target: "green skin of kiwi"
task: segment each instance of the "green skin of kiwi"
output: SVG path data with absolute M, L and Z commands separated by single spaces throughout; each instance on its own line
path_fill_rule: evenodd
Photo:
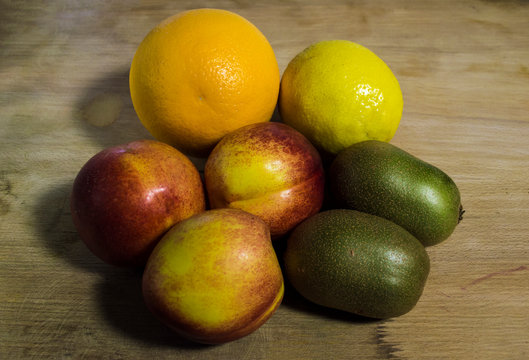
M 386 218 L 406 229 L 426 246 L 436 245 L 449 237 L 462 217 L 463 211 L 459 191 L 453 180 L 444 172 L 391 144 L 374 140 L 356 143 L 340 152 L 329 167 L 329 184 L 337 206 L 364 212 Z
M 381 319 L 399 316 L 409 312 L 416 304 L 422 294 L 430 269 L 429 257 L 423 245 L 414 237 L 401 227 L 383 218 L 353 210 L 336 209 L 322 212 L 307 219 L 294 230 L 287 240 L 287 245 L 284 255 L 285 273 L 293 287 L 305 298 L 317 304 L 367 317 Z

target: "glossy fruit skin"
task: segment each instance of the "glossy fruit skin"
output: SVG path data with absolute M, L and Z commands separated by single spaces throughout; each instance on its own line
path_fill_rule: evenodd
M 132 101 L 136 112 L 143 125 L 157 139 L 172 145 L 186 154 L 205 158 L 218 141 L 226 134 L 248 124 L 270 121 L 275 108 L 279 91 L 280 75 L 278 64 L 271 45 L 261 31 L 248 20 L 237 14 L 226 10 L 205 8 L 184 11 L 167 18 L 152 29 L 138 47 L 131 64 L 129 80 Z
M 259 216 L 269 225 L 273 240 L 285 234 L 304 219 L 318 212 L 322 205 L 324 193 L 324 170 L 319 153 L 305 137 L 287 125 L 275 122 L 249 125 L 231 133 L 222 139 L 209 156 L 205 165 L 204 174 L 205 182 L 211 208 L 237 208 Z
M 357 142 L 373 139 L 383 141 L 390 141 L 399 126 L 403 108 L 403 96 L 397 79 L 385 62 L 370 50 L 359 44 L 345 40 L 327 40 L 314 43 L 295 56 L 289 63 L 281 79 L 279 100 L 278 104 L 282 120 L 303 134 L 322 152 L 334 154 Z
M 146 305 L 155 316 L 182 336 L 199 343 L 218 344 L 235 340 L 247 335 L 256 330 L 270 318 L 282 301 L 284 290 L 283 276 L 272 245 L 268 228 L 262 220 L 255 216 L 237 209 L 219 209 L 204 212 L 179 223 L 169 231 L 157 245 L 148 261 L 143 277 L 143 293 Z
M 422 294 L 429 272 L 430 264 L 428 255 L 421 243 L 404 229 L 385 219 L 357 211 L 345 209 L 336 209 L 321 212 L 304 221 L 294 230 L 288 239 L 284 256 L 285 268 L 285 275 L 299 293 L 307 299 L 317 304 L 371 318 L 388 318 L 402 315 L 410 311 L 416 304 Z
M 70 201 L 73 222 L 82 240 L 94 254 L 109 264 L 126 267 L 139 267 L 144 266 L 150 253 L 163 234 L 175 223 L 205 210 L 205 194 L 198 170 L 187 157 L 167 144 L 150 140 L 139 140 L 102 150 L 85 163 L 74 180 Z
M 453 180 L 444 172 L 391 144 L 373 140 L 358 143 L 341 152 L 334 160 L 328 172 L 330 186 L 338 206 L 361 211 L 383 217 L 392 221 L 406 229 L 426 246 L 438 244 L 450 236 L 461 219 L 463 212 L 459 190 Z

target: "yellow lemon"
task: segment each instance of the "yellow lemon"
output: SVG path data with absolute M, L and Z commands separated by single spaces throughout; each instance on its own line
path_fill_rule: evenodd
M 402 115 L 403 105 L 403 97 L 398 81 L 388 66 L 375 54 L 364 46 L 345 40 L 332 40 L 318 42 L 310 46 L 297 55 L 288 65 L 282 77 L 279 99 L 280 114 L 284 122 L 301 132 L 318 148 L 329 153 L 334 154 L 355 143 L 366 140 L 390 141 L 396 132 Z

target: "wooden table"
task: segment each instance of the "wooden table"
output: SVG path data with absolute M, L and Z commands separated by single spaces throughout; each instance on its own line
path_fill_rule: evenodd
M 329 1 L 102 1 L 2 1 L 0 8 L 0 359 L 164 359 L 386 359 L 529 359 L 529 3 L 525 1 Z M 392 142 L 444 170 L 458 183 L 466 211 L 463 222 L 446 242 L 428 249 L 432 269 L 422 298 L 410 314 L 384 321 L 369 321 L 311 305 L 290 290 L 276 314 L 260 329 L 246 338 L 220 346 L 199 346 L 179 339 L 152 317 L 143 304 L 140 289 L 141 272 L 106 266 L 88 251 L 73 227 L 69 210 L 69 194 L 73 179 L 86 160 L 103 148 L 141 138 L 150 138 L 133 111 L 128 88 L 128 70 L 134 51 L 147 32 L 159 21 L 181 10 L 202 6 L 219 7 L 237 12 L 257 25 L 272 43 L 282 72 L 294 55 L 313 42 L 325 39 L 350 39 L 375 51 L 392 68 L 402 87 L 405 104 L 401 126 Z

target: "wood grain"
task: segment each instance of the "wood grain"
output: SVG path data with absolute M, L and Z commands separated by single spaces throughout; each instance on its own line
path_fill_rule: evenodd
M 426 359 L 529 359 L 529 2 L 484 0 L 423 2 L 407 1 L 165 1 L 91 2 L 57 1 L 0 1 L 0 295 L 0 359 L 62 358 L 97 359 L 183 358 L 188 359 Z M 246 338 L 220 346 L 199 346 L 178 338 L 151 316 L 143 305 L 140 290 L 141 273 L 107 266 L 94 257 L 81 242 L 71 223 L 68 198 L 73 178 L 86 160 L 105 147 L 149 136 L 134 114 L 128 91 L 128 69 L 136 47 L 151 27 L 166 17 L 184 9 L 207 6 L 233 10 L 252 21 L 270 39 L 282 72 L 295 54 L 317 40 L 342 38 L 359 42 L 376 52 L 392 68 L 402 87 L 405 102 L 402 122 L 393 143 L 443 169 L 458 183 L 467 214 L 449 240 L 428 250 L 433 265 L 424 293 L 416 308 L 402 317 L 384 321 L 368 320 L 311 305 L 288 287 L 283 305 L 265 325 Z M 109 116 L 94 125 L 93 110 L 107 108 Z

